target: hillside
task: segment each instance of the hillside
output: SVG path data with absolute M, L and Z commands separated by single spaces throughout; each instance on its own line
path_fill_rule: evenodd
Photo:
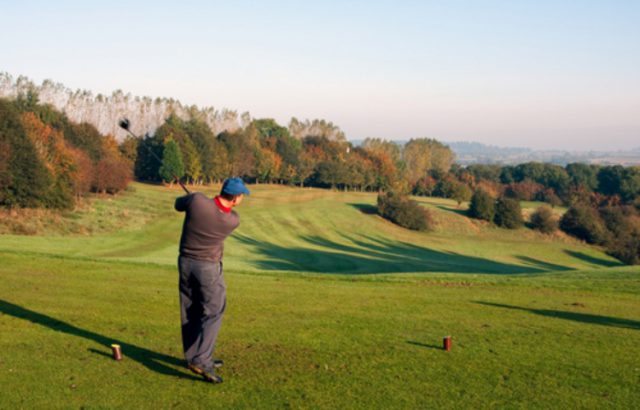
M 0 235 L 0 350 L 0 408 L 260 408 L 572 408 L 632 408 L 640 399 L 637 374 L 640 367 L 640 281 L 637 267 L 623 267 L 598 249 L 562 236 L 546 237 L 528 230 L 506 231 L 467 219 L 451 200 L 417 198 L 434 212 L 439 225 L 433 233 L 406 232 L 371 213 L 376 194 L 336 192 L 265 185 L 251 186 L 252 193 L 239 209 L 242 225 L 227 242 L 224 266 L 229 302 L 216 354 L 225 360 L 224 384 L 212 386 L 195 377 L 184 367 L 180 347 L 176 260 L 181 218 L 171 207 L 179 189 L 135 183 L 131 189 L 114 197 L 95 197 L 75 213 L 41 214 L 33 218 L 57 218 L 54 223 L 36 225 L 37 235 Z M 119 363 L 110 358 L 110 343 L 120 343 L 125 358 Z M 453 335 L 453 351 L 442 351 L 442 337 Z M 218 187 L 204 188 L 211 195 Z
M 248 272 L 290 271 L 334 273 L 396 273 L 400 272 L 501 273 L 533 273 L 620 265 L 617 261 L 598 250 L 560 234 L 550 237 L 525 229 L 514 231 L 504 230 L 467 218 L 452 200 L 416 197 L 420 203 L 436 211 L 437 228 L 431 233 L 416 233 L 393 225 L 373 213 L 376 195 L 372 193 L 336 192 L 319 189 L 303 189 L 272 185 L 257 185 L 241 209 L 241 227 L 228 242 L 226 254 L 228 268 Z M 37 253 L 91 257 L 170 264 L 175 263 L 182 216 L 173 210 L 173 201 L 182 191 L 134 182 L 132 190 L 112 199 L 94 200 L 75 212 L 63 214 L 42 213 L 44 219 L 53 218 L 56 222 L 42 222 L 43 229 L 56 237 L 3 235 L 0 249 L 29 251 Z M 211 187 L 203 190 L 211 196 L 219 188 Z M 37 224 L 31 217 L 25 224 Z M 8 222 L 18 223 L 10 217 L 4 217 Z M 76 231 L 70 236 L 59 236 Z

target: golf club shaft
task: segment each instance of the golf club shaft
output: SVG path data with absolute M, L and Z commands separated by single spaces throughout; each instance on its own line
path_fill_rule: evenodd
M 173 175 L 173 176 L 177 181 L 184 191 L 188 194 L 190 194 L 190 192 L 182 182 L 177 176 Z M 148 152 L 152 154 L 152 156 L 156 158 L 162 164 L 162 160 L 152 151 L 150 147 L 147 146 Z M 127 128 L 122 128 L 135 138 L 138 138 L 134 133 Z

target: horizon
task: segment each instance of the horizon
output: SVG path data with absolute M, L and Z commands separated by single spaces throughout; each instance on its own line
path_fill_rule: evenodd
M 0 69 L 14 76 L 25 76 L 40 85 L 47 78 L 68 88 L 109 95 L 118 88 L 131 95 L 174 98 L 187 105 L 210 106 L 251 113 L 254 118 L 273 118 L 285 126 L 292 117 L 304 119 L 322 118 L 339 126 L 351 141 L 373 137 L 396 140 L 426 137 L 448 142 L 475 142 L 500 147 L 571 151 L 629 151 L 640 146 L 640 54 L 632 52 L 640 46 L 640 5 L 629 0 L 575 5 L 546 2 L 511 4 L 459 2 L 436 4 L 376 2 L 360 8 L 358 2 L 315 5 L 258 4 L 243 2 L 232 5 L 191 2 L 187 5 L 142 2 L 90 4 L 71 2 L 60 5 L 37 2 L 6 5 L 0 20 L 0 35 L 3 53 Z

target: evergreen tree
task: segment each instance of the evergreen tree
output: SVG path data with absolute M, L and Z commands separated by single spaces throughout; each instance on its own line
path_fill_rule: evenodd
M 0 99 L 0 145 L 10 147 L 9 159 L 6 165 L 6 172 L 4 176 L 4 182 L 0 188 L 0 205 L 12 207 L 36 207 L 46 205 L 46 197 L 54 181 L 44 164 L 40 161 L 35 147 L 26 135 L 16 107 L 8 101 Z
M 172 139 L 168 139 L 164 145 L 162 164 L 159 170 L 159 174 L 162 179 L 167 182 L 173 182 L 177 179 L 181 178 L 184 174 L 184 166 L 182 160 L 182 156 L 178 144 Z
M 137 148 L 136 159 L 134 167 L 134 174 L 136 178 L 140 180 L 155 181 L 159 181 L 159 169 L 162 164 L 158 158 L 161 158 L 164 147 L 163 142 L 156 136 L 146 136 L 138 142 Z

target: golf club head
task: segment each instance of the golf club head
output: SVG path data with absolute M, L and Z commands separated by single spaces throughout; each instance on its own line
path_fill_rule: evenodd
M 127 118 L 123 118 L 123 119 L 119 121 L 119 126 L 127 131 L 129 131 L 129 127 L 130 123 L 128 119 Z

